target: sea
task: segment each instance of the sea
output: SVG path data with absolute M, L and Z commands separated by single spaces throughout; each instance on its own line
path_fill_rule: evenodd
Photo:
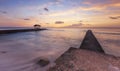
M 100 44 L 103 48 L 106 54 L 112 55 L 118 57 L 120 57 L 120 28 L 48 28 L 48 30 L 32 32 L 24 32 L 9 34 L 0 34 L 0 71 L 47 71 L 48 68 L 53 66 L 55 65 L 54 61 L 66 51 L 71 47 L 79 48 L 83 40 L 87 30 L 90 29 L 91 29 L 96 37 Z M 41 59 L 48 59 L 50 62 L 50 64 L 44 67 L 42 67 L 36 63 Z M 0 30 L 5 30 L 18 29 L 22 29 L 20 28 L 9 28 L 3 27 L 5 28 L 0 28 Z

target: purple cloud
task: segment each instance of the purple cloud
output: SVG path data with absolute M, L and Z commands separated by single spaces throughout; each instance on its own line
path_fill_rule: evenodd
M 78 24 L 73 24 L 65 27 L 72 28 L 76 28 L 81 27 L 86 24 L 80 23 L 76 23 Z
M 80 24 L 72 24 L 72 26 L 81 26 L 85 24 L 82 23 L 78 23 Z
M 44 8 L 44 10 L 48 12 L 50 10 L 48 8 Z
M 65 22 L 61 21 L 56 21 L 55 24 L 63 24 Z
M 4 14 L 8 14 L 6 13 L 8 12 L 0 10 L 0 13 Z
M 25 18 L 24 20 L 31 20 L 29 18 Z
M 111 19 L 119 19 L 120 17 L 120 16 L 115 16 L 117 17 L 108 17 Z
M 79 22 L 83 22 L 81 19 Z

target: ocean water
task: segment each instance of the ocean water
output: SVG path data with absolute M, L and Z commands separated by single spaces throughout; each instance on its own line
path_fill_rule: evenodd
M 93 29 L 93 31 L 96 37 L 103 48 L 106 53 L 107 54 L 108 54 L 120 57 L 120 29 L 116 28 L 118 29 L 113 28 L 115 29 Z
M 56 58 L 57 58 L 71 47 L 79 48 L 81 43 L 84 38 L 85 34 L 87 30 L 87 29 L 70 29 L 60 28 L 62 29 L 50 28 L 52 29 L 36 32 L 26 32 L 22 33 L 8 34 L 4 34 L 0 35 L 0 71 L 45 71 L 50 67 L 54 65 L 54 62 Z M 120 56 L 120 36 L 120 30 L 118 29 L 92 29 L 96 37 L 105 51 L 106 53 L 117 56 Z M 49 65 L 45 67 L 41 67 L 35 63 L 42 58 L 46 58 L 50 60 L 50 64 Z
M 50 66 L 54 65 L 54 62 L 57 57 L 58 57 L 71 47 L 79 47 L 84 37 L 86 30 L 70 29 L 48 29 L 50 30 L 46 30 L 37 32 L 28 32 L 20 33 L 10 34 L 0 35 L 0 71 L 46 71 L 46 69 Z M 36 64 L 37 61 L 42 58 L 45 58 L 49 59 L 51 63 L 47 67 L 43 67 L 43 68 Z

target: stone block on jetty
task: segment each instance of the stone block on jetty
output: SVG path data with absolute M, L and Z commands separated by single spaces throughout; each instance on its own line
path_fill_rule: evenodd
M 80 49 L 84 49 L 92 51 L 104 53 L 104 51 L 101 46 L 100 44 L 94 35 L 91 30 L 88 30 L 86 33 L 86 34 L 80 47 Z

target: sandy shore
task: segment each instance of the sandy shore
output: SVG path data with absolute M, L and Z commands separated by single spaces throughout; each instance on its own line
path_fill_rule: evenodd
M 118 57 L 111 56 L 109 55 L 103 54 L 96 52 L 86 50 L 73 48 L 70 48 L 69 50 L 62 55 L 55 61 L 56 65 L 48 70 L 49 71 L 120 71 L 120 58 Z

